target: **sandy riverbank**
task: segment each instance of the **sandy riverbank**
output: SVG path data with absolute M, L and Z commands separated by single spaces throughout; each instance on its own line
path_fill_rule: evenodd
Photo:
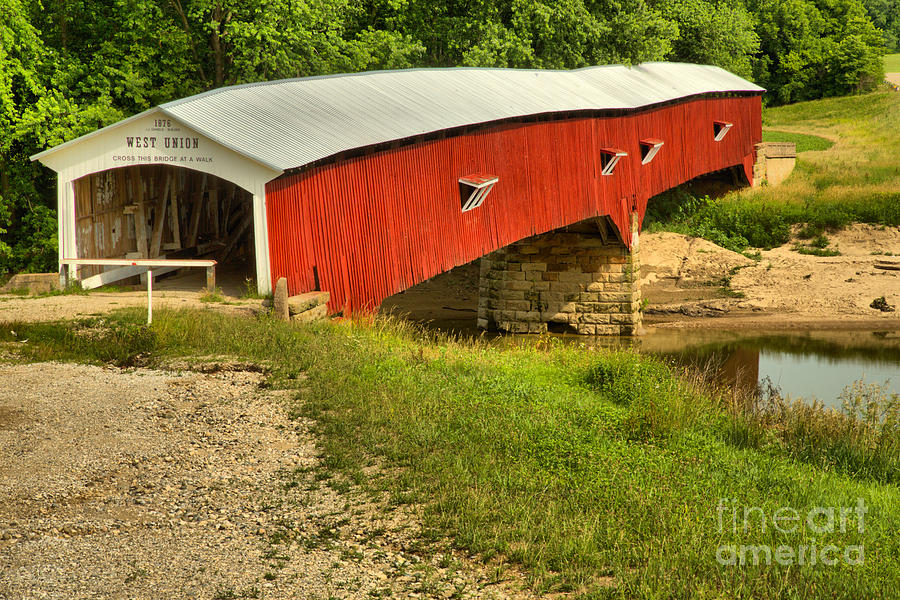
M 858 224 L 841 231 L 827 234 L 832 248 L 840 252 L 840 256 L 822 257 L 800 254 L 793 249 L 793 242 L 761 252 L 759 261 L 724 249 L 704 240 L 671 233 L 648 234 L 641 238 L 642 290 L 649 303 L 645 318 L 647 323 L 661 326 L 731 328 L 760 327 L 794 329 L 900 328 L 900 312 L 883 312 L 870 307 L 873 299 L 884 296 L 889 304 L 900 308 L 900 271 L 875 268 L 876 261 L 900 262 L 900 229 Z

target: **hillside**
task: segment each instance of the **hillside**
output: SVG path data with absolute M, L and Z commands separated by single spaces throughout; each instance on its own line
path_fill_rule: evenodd
M 713 201 L 701 196 L 703 192 L 689 185 L 651 200 L 645 227 L 648 231 L 669 231 L 702 237 L 733 250 L 745 251 L 749 248 L 772 248 L 792 241 L 792 228 L 800 223 L 806 225 L 800 233 L 802 237 L 813 240 L 827 230 L 839 229 L 856 222 L 892 227 L 900 226 L 900 94 L 884 91 L 870 94 L 814 101 L 766 109 L 763 116 L 764 139 L 798 142 L 798 159 L 793 175 L 780 185 L 738 189 Z
M 900 73 L 900 52 L 895 54 L 889 54 L 884 57 L 884 65 L 886 73 Z
M 806 202 L 823 207 L 839 201 L 850 212 L 864 220 L 884 219 L 887 224 L 898 225 L 898 212 L 889 210 L 900 193 L 900 95 L 892 92 L 880 92 L 859 96 L 850 96 L 795 104 L 766 110 L 763 117 L 765 129 L 817 135 L 835 142 L 828 150 L 802 152 L 794 176 L 777 188 L 742 192 L 740 196 L 764 202 L 771 201 Z M 879 209 L 887 211 L 879 214 L 874 211 Z

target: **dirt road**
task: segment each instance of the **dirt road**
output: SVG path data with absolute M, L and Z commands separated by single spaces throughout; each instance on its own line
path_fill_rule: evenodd
M 418 526 L 417 515 L 374 502 L 319 468 L 319 456 L 305 423 L 288 418 L 286 393 L 260 389 L 261 374 L 223 367 L 215 373 L 116 369 L 53 363 L 0 365 L 0 599 L 60 598 L 368 598 L 388 595 L 432 597 L 509 597 L 503 589 L 490 584 L 483 570 L 448 553 L 420 554 L 410 551 Z
M 0 295 L 0 323 L 6 322 L 25 321 L 29 322 L 79 318 L 92 316 L 127 307 L 138 307 L 145 310 L 147 306 L 147 291 L 124 291 L 122 292 L 93 292 L 83 295 L 33 296 Z M 209 302 L 200 302 L 201 293 L 186 291 L 160 291 L 153 294 L 153 308 L 194 308 L 223 311 L 238 314 L 250 315 L 262 305 L 260 300 L 243 300 L 233 297 L 226 297 L 227 303 Z

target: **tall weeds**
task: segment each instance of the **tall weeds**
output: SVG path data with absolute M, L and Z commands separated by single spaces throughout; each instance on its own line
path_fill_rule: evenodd
M 731 405 L 727 439 L 741 447 L 776 449 L 796 459 L 827 469 L 836 469 L 857 478 L 889 483 L 900 483 L 900 395 L 889 393 L 884 385 L 875 383 L 867 384 L 860 380 L 844 389 L 839 398 L 842 404 L 842 409 L 826 408 L 821 402 L 787 398 L 769 384 L 744 405 Z

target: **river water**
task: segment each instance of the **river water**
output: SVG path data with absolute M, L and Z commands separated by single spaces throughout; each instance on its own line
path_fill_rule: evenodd
M 665 357 L 680 364 L 711 365 L 718 369 L 720 378 L 732 385 L 747 387 L 768 380 L 780 389 L 783 396 L 819 400 L 827 406 L 840 407 L 839 396 L 844 389 L 860 379 L 867 384 L 879 383 L 885 392 L 900 394 L 900 330 L 886 331 L 838 331 L 746 332 L 657 330 L 634 344 L 638 349 Z

